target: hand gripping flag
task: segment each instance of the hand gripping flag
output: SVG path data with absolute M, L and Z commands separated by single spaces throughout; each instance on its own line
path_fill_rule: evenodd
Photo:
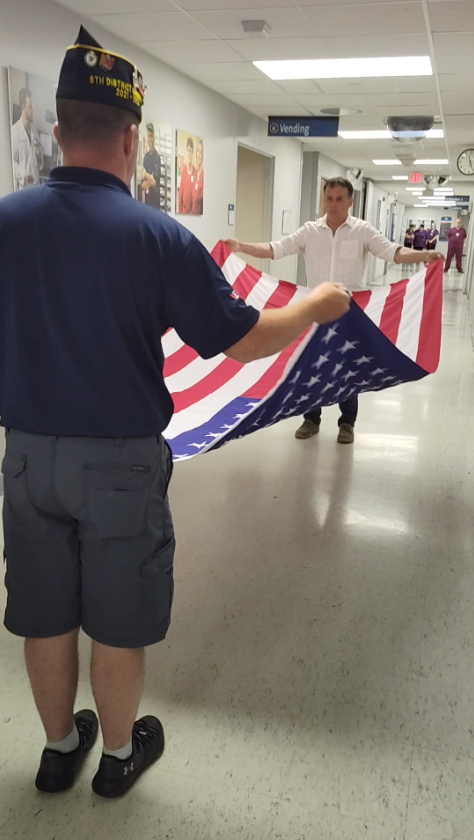
M 421 378 L 436 371 L 440 355 L 442 291 L 442 261 L 438 260 L 409 278 L 393 284 L 354 293 L 349 313 L 338 321 L 329 325 L 314 325 L 283 351 L 271 357 L 243 365 L 222 355 L 204 361 L 171 330 L 163 338 L 165 357 L 165 381 L 174 401 L 175 414 L 165 433 L 175 460 L 182 460 L 218 447 L 289 417 L 302 414 L 319 406 L 328 406 L 365 391 L 376 391 Z M 258 309 L 280 307 L 302 299 L 310 293 L 309 289 L 275 279 L 247 265 L 219 242 L 212 254 L 237 295 Z

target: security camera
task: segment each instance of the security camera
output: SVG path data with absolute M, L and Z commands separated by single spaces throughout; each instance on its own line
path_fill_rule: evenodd
M 403 143 L 407 143 L 420 140 L 424 138 L 434 125 L 434 116 L 389 116 L 387 120 L 387 127 L 392 137 L 399 142 Z
M 423 180 L 426 185 L 434 187 L 439 186 L 445 186 L 450 180 L 450 176 L 425 175 Z

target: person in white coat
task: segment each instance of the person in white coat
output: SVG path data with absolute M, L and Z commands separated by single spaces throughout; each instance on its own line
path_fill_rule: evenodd
M 34 113 L 31 92 L 24 87 L 19 93 L 19 101 L 21 108 L 21 117 L 12 127 L 11 134 L 15 191 L 36 185 L 40 183 L 40 172 L 43 166 L 44 154 L 39 135 L 33 124 Z

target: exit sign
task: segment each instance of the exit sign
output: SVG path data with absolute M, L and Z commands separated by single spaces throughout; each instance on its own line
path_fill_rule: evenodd
M 412 184 L 421 184 L 422 182 L 422 177 L 423 179 L 422 173 L 418 173 L 414 172 L 409 174 L 409 183 Z

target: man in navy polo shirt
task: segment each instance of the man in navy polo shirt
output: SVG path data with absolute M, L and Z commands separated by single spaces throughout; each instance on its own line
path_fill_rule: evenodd
M 56 137 L 63 151 L 65 167 L 54 170 L 48 183 L 0 200 L 0 414 L 8 435 L 3 466 L 5 494 L 4 513 L 7 599 L 5 627 L 26 639 L 26 661 L 34 697 L 48 739 L 35 783 L 41 791 L 53 793 L 70 788 L 98 734 L 98 720 L 93 710 L 74 711 L 78 674 L 78 632 L 81 627 L 93 639 L 91 681 L 105 747 L 92 787 L 97 794 L 111 798 L 122 795 L 164 751 L 164 733 L 159 719 L 150 715 L 135 721 L 143 682 L 145 647 L 163 639 L 169 626 L 173 589 L 174 532 L 166 494 L 171 475 L 171 454 L 161 435 L 172 417 L 173 404 L 164 382 L 161 336 L 170 326 L 205 359 L 222 352 L 241 363 L 279 352 L 315 321 L 330 322 L 348 310 L 349 296 L 335 285 L 321 285 L 305 300 L 284 309 L 260 313 L 232 296 L 230 287 L 206 250 L 192 234 L 164 214 L 133 200 L 128 186 L 135 171 L 144 88 L 140 72 L 126 59 L 104 49 L 82 28 L 77 43 L 67 50 L 58 83 Z M 24 246 L 24 229 L 29 231 L 28 248 Z

